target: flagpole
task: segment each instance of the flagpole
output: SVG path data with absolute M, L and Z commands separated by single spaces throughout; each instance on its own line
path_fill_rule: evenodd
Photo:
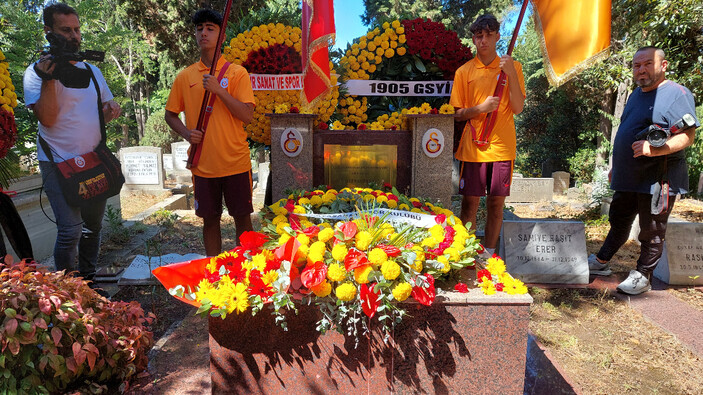
M 228 20 L 232 3 L 232 0 L 227 0 L 223 15 L 223 19 L 213 57 L 209 73 L 212 76 L 214 77 L 222 46 L 226 33 L 227 20 Z M 204 142 L 205 131 L 203 127 L 206 112 L 210 112 L 213 110 L 207 108 L 211 95 L 211 91 L 205 90 L 197 123 L 195 129 L 203 132 L 203 140 Z M 197 166 L 202 148 L 202 142 L 199 144 L 191 144 L 191 147 L 186 165 L 186 168 L 198 167 Z
M 495 125 L 498 114 L 498 108 L 496 110 L 488 114 L 481 133 L 475 142 L 480 146 L 488 144 L 488 139 Z M 517 21 L 507 52 L 507 56 L 511 56 L 517 39 L 524 15 L 526 11 L 528 0 L 523 0 L 523 2 Z M 493 96 L 498 97 L 498 103 L 502 99 L 503 93 L 507 80 L 507 76 L 505 72 L 501 71 L 496 88 L 495 88 Z

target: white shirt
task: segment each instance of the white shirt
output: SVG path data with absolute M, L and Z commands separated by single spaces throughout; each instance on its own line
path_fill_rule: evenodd
M 54 126 L 48 128 L 39 122 L 38 127 L 39 133 L 48 143 L 52 150 L 55 162 L 60 162 L 93 151 L 101 139 L 100 123 L 98 114 L 97 93 L 92 78 L 90 84 L 86 89 L 68 88 L 58 81 L 55 85 L 57 90 L 58 114 Z M 42 79 L 35 73 L 33 63 L 25 71 L 23 84 L 25 104 L 28 108 L 40 99 Z M 113 96 L 102 74 L 98 68 L 91 64 L 91 68 L 100 87 L 102 103 L 112 100 Z M 37 139 L 38 157 L 39 161 L 48 161 L 48 159 Z M 79 62 L 75 65 L 80 68 L 85 68 L 84 62 Z

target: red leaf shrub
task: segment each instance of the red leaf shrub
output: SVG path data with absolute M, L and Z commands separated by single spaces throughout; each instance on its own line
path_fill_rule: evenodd
M 138 302 L 112 302 L 100 296 L 81 279 L 59 272 L 50 272 L 33 262 L 12 263 L 8 255 L 4 262 L 0 261 L 0 363 L 0 393 L 16 393 L 22 389 L 36 389 L 38 393 L 60 392 L 90 383 L 127 382 L 138 373 L 146 369 L 148 361 L 146 353 L 153 346 L 153 335 L 144 324 L 151 324 L 154 317 L 151 313 L 146 316 Z

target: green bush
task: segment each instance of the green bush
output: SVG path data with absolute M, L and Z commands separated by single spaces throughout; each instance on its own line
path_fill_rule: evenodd
M 150 146 L 162 148 L 166 153 L 170 153 L 171 147 L 171 143 L 176 142 L 181 140 L 181 137 L 171 130 L 164 118 L 165 114 L 165 110 L 162 109 L 152 113 L 146 123 L 144 136 L 139 143 L 142 146 Z
M 571 177 L 576 180 L 579 184 L 590 183 L 593 179 L 593 175 L 596 168 L 596 151 L 592 148 L 581 148 L 575 152 L 574 156 L 567 159 L 569 166 L 569 172 L 571 173 Z
M 692 194 L 696 194 L 700 175 L 703 171 L 703 127 L 699 127 L 696 132 L 696 137 L 693 145 L 687 148 L 686 153 L 687 162 L 689 167 L 688 171 L 689 177 L 689 189 Z M 703 104 L 697 108 L 696 111 L 699 122 L 703 119 Z
M 24 261 L 17 263 L 0 261 L 0 394 L 43 394 L 64 392 L 87 386 L 94 387 L 109 383 L 126 383 L 138 373 L 147 367 L 147 351 L 153 346 L 153 334 L 144 326 L 151 323 L 154 316 L 150 313 L 147 317 L 138 302 L 112 302 L 100 296 L 81 279 L 61 272 L 50 272 L 33 262 Z

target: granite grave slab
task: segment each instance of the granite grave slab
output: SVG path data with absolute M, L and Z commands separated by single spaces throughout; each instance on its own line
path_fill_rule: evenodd
M 554 190 L 554 178 L 524 178 L 513 178 L 510 191 L 510 195 L 506 199 L 506 203 L 535 203 L 545 201 L 552 201 Z
M 573 221 L 530 220 L 504 220 L 501 241 L 501 254 L 504 258 L 508 272 L 514 276 L 527 283 L 587 284 L 589 280 L 585 234 L 585 226 L 583 222 Z

